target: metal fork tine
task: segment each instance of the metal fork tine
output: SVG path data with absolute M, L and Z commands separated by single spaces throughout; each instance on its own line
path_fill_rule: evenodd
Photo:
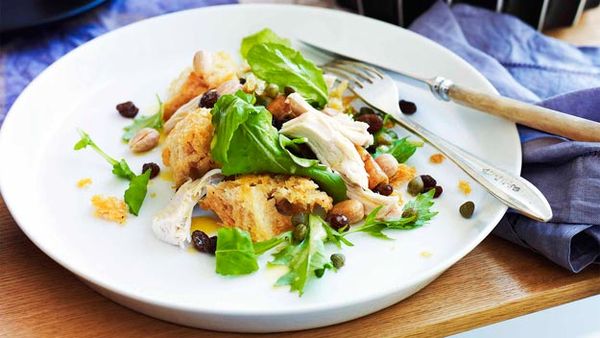
M 339 62 L 337 63 L 352 65 L 363 70 L 363 71 L 368 72 L 374 74 L 380 78 L 383 79 L 384 75 L 378 70 L 374 67 L 368 65 L 364 63 L 354 61 L 346 59 L 339 59 L 335 61 Z
M 356 86 L 360 88 L 364 88 L 364 86 L 362 82 L 351 73 L 348 72 L 342 69 L 336 68 L 326 65 L 321 67 L 323 68 L 323 69 L 329 72 L 349 81 L 351 85 Z
M 344 64 L 337 62 L 339 60 L 335 60 L 328 64 L 332 67 L 344 70 L 355 75 L 368 82 L 372 84 L 373 82 L 373 75 L 365 71 L 353 66 Z

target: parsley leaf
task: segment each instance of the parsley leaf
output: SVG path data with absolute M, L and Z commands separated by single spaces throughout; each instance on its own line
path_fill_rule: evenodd
M 141 175 L 135 176 L 130 180 L 128 189 L 124 192 L 124 200 L 128 207 L 130 213 L 137 216 L 147 193 L 147 186 L 150 176 L 152 170 L 149 169 Z
M 235 228 L 230 228 L 224 227 L 219 229 L 217 236 L 218 237 L 217 246 L 215 254 L 216 258 L 216 273 L 223 275 L 242 275 L 249 274 L 259 269 L 255 250 L 251 238 L 248 232 Z
M 384 239 L 391 239 L 381 231 L 387 229 L 410 230 L 422 226 L 434 217 L 438 213 L 430 210 L 434 203 L 433 201 L 434 189 L 431 189 L 430 191 L 420 194 L 413 200 L 407 202 L 403 209 L 403 217 L 396 220 L 377 220 L 376 216 L 381 207 L 375 209 L 367 215 L 362 225 L 352 228 L 343 235 L 358 232 L 364 232 L 376 237 Z
M 158 112 L 152 115 L 144 116 L 140 116 L 135 118 L 132 124 L 124 128 L 124 132 L 121 138 L 126 142 L 133 138 L 138 131 L 144 128 L 152 128 L 157 130 L 161 130 L 163 126 L 164 105 L 157 94 L 158 105 L 159 103 L 159 108 Z

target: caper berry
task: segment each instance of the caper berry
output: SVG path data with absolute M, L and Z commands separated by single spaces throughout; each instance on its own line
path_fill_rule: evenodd
M 417 211 L 413 208 L 408 208 L 404 210 L 401 216 L 403 218 L 410 218 L 417 215 Z
M 292 236 L 293 240 L 297 243 L 302 242 L 305 238 L 307 234 L 308 231 L 307 226 L 301 223 L 297 225 L 292 233 Z
M 339 269 L 344 266 L 345 262 L 345 258 L 344 255 L 336 253 L 337 254 L 332 254 L 330 257 L 330 259 L 333 265 L 336 269 Z
M 422 179 L 421 176 L 418 176 L 414 178 L 408 183 L 407 190 L 410 195 L 415 196 L 422 192 L 424 188 L 424 184 Z
M 291 222 L 293 226 L 296 226 L 303 223 L 306 224 L 308 220 L 307 214 L 303 213 L 295 213 L 291 218 Z
M 266 87 L 265 92 L 265 94 L 270 97 L 273 98 L 275 98 L 279 93 L 279 86 L 275 84 L 270 84 Z
M 467 219 L 472 217 L 473 213 L 474 213 L 475 205 L 472 201 L 467 201 L 460 206 L 459 211 L 462 217 L 467 218 Z

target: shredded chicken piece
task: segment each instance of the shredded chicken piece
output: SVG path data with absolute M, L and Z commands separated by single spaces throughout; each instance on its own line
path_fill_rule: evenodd
M 152 229 L 156 237 L 165 242 L 182 247 L 191 240 L 190 228 L 193 208 L 206 194 L 209 186 L 216 184 L 221 181 L 223 177 L 220 169 L 213 169 L 205 174 L 202 178 L 193 181 L 189 180 L 180 187 L 174 196 L 167 205 L 153 218 L 152 225 Z

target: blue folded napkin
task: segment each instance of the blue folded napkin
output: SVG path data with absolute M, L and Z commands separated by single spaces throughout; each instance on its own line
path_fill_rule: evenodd
M 514 17 L 466 5 L 455 5 L 451 7 L 439 1 L 411 25 L 410 29 L 443 45 L 463 58 L 485 75 L 502 95 L 538 104 L 550 108 L 600 122 L 600 47 L 576 47 L 543 35 Z M 540 223 L 509 211 L 494 230 L 494 234 L 535 251 L 573 272 L 579 272 L 591 263 L 600 263 L 600 143 L 571 141 L 564 138 L 519 126 L 519 132 L 523 149 L 523 163 L 522 176 L 529 180 L 543 192 L 552 207 L 554 216 L 550 223 Z
M 3 36 L 0 40 L 0 111 L 0 126 L 10 107 L 27 84 L 49 65 L 74 48 L 102 34 L 128 24 L 150 17 L 181 10 L 223 4 L 237 3 L 237 0 L 181 0 L 173 1 L 151 0 L 112 0 L 90 12 L 73 19 L 47 27 L 42 27 L 29 32 L 19 33 Z

